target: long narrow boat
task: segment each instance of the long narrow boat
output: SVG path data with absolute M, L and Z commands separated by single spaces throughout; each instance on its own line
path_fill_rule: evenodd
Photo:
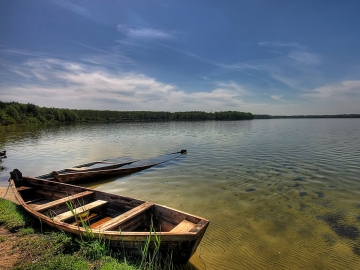
M 83 166 L 80 165 L 75 167 L 66 169 L 59 171 L 54 171 L 50 174 L 39 176 L 36 178 L 48 179 L 52 178 L 57 181 L 65 183 L 75 182 L 82 181 L 88 179 L 100 179 L 115 176 L 128 174 L 140 171 L 166 162 L 187 153 L 186 149 L 181 151 L 153 158 L 135 161 L 123 160 L 120 163 L 112 164 L 107 161 L 86 164 Z M 116 161 L 119 162 L 119 159 Z
M 19 170 L 15 169 L 11 172 L 10 184 L 17 199 L 25 210 L 42 222 L 61 230 L 86 237 L 90 228 L 94 237 L 105 239 L 113 247 L 117 247 L 136 254 L 145 246 L 146 241 L 150 238 L 150 250 L 155 248 L 155 236 L 160 237 L 160 252 L 164 254 L 172 254 L 173 263 L 186 263 L 196 250 L 209 224 L 208 220 L 200 217 L 157 204 L 128 197 L 106 193 L 77 186 L 37 178 L 23 177 Z M 149 230 L 152 223 L 153 230 Z

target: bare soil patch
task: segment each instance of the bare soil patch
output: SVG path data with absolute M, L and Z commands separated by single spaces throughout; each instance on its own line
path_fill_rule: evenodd
M 8 230 L 2 226 L 0 226 L 0 269 L 3 270 L 12 269 L 15 265 L 20 259 L 20 254 L 18 251 L 17 245 L 16 245 L 18 241 L 19 240 L 17 235 L 12 233 Z

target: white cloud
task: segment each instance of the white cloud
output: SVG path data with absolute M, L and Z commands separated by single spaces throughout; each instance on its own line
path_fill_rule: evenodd
M 316 88 L 310 93 L 306 93 L 301 95 L 305 97 L 318 98 L 330 98 L 343 96 L 347 96 L 352 94 L 355 95 L 360 95 L 360 80 L 348 80 L 339 83 L 327 85 L 320 87 Z
M 132 72 L 111 72 L 98 66 L 87 65 L 80 63 L 47 58 L 29 60 L 19 69 L 24 77 L 30 78 L 25 85 L 10 85 L 0 88 L 1 97 L 5 100 L 22 102 L 26 103 L 30 102 L 41 106 L 69 108 L 105 109 L 120 110 L 164 110 L 169 111 L 202 110 L 206 111 L 215 110 L 241 110 L 241 106 L 249 106 L 241 98 L 250 94 L 247 90 L 234 82 L 220 82 L 215 84 L 214 90 L 189 93 L 179 89 L 174 85 L 162 83 L 155 79 L 145 75 Z
M 132 28 L 128 26 L 123 24 L 119 24 L 118 26 L 117 24 L 117 30 L 122 33 L 128 35 L 126 36 L 134 38 L 153 39 L 170 39 L 174 37 L 170 34 L 164 31 L 159 29 L 149 28 L 141 27 L 143 28 Z

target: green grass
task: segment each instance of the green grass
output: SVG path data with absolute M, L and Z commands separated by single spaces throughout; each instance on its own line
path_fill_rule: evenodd
M 0 198 L 0 224 L 4 225 L 5 227 L 11 231 L 14 231 L 23 227 L 26 225 L 30 225 L 31 221 L 29 217 L 21 207 L 7 200 Z
M 111 249 L 108 243 L 103 239 L 96 239 L 85 222 L 81 221 L 83 226 L 88 231 L 87 238 L 79 238 L 43 225 L 33 218 L 19 206 L 7 200 L 0 199 L 0 224 L 13 231 L 18 239 L 12 249 L 17 251 L 22 257 L 14 269 L 35 269 L 61 269 L 74 269 L 85 270 L 89 269 L 110 270 L 116 269 L 125 270 L 159 270 L 165 269 L 172 270 L 171 256 L 167 256 L 164 260 L 159 251 L 161 240 L 159 236 L 155 234 L 155 242 L 151 243 L 150 236 L 142 251 L 142 257 L 140 259 L 127 258 L 122 250 L 118 249 Z M 151 252 L 149 248 L 151 244 L 154 244 L 156 248 Z M 5 242 L 7 237 L 1 237 L 0 242 Z M 152 226 L 149 231 L 156 232 Z M 71 205 L 67 206 L 72 209 Z
M 122 263 L 120 263 L 115 259 L 111 257 L 104 257 L 102 263 L 99 268 L 101 270 L 135 270 L 140 269 L 128 264 L 124 262 Z

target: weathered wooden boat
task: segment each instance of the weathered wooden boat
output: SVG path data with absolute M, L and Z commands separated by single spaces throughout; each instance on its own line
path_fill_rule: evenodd
M 186 149 L 181 151 L 165 155 L 162 155 L 158 157 L 135 161 L 123 160 L 122 159 L 120 163 L 118 158 L 114 165 L 111 163 L 115 161 L 102 161 L 81 165 L 71 168 L 66 169 L 59 171 L 53 171 L 52 173 L 36 177 L 39 178 L 53 180 L 66 183 L 83 181 L 84 180 L 96 178 L 97 179 L 107 178 L 109 177 L 134 173 L 166 162 L 179 156 L 187 153 Z
M 37 178 L 23 177 L 19 170 L 15 169 L 10 174 L 10 184 L 17 199 L 24 209 L 43 223 L 61 230 L 85 237 L 89 237 L 88 231 L 91 230 L 94 238 L 101 238 L 108 242 L 111 247 L 117 247 L 136 254 L 145 246 L 146 241 L 150 238 L 150 250 L 155 249 L 155 236 L 160 237 L 160 254 L 172 254 L 173 263 L 186 263 L 196 250 L 209 224 L 209 220 L 164 206 L 149 202 L 128 197 L 106 193 L 77 186 Z M 153 229 L 149 230 L 152 223 Z

